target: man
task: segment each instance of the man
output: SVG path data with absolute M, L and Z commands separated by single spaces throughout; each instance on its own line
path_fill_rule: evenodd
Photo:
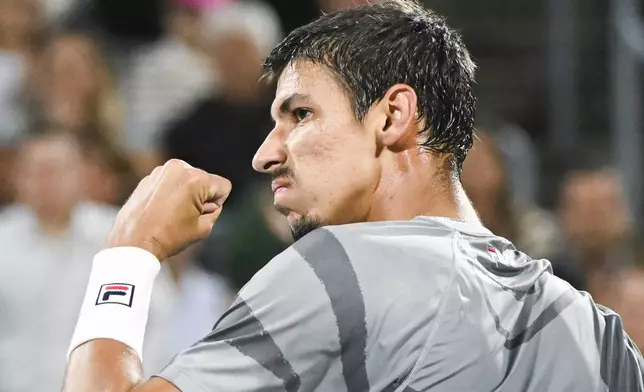
M 103 247 L 118 212 L 112 206 L 88 200 L 84 157 L 86 144 L 66 132 L 53 129 L 30 136 L 22 142 L 17 152 L 13 175 L 16 202 L 0 211 L 0 312 L 0 391 L 41 392 L 59 391 L 66 368 L 65 355 L 83 299 L 92 264 L 87 261 Z M 175 325 L 189 320 L 196 313 L 177 303 L 199 287 L 194 285 L 195 279 L 190 279 L 191 286 L 188 290 L 174 288 L 166 273 L 161 273 L 155 286 L 155 294 L 146 331 L 146 374 L 152 375 L 159 371 L 176 352 L 166 336 L 167 319 L 182 319 L 173 321 Z M 204 304 L 223 302 L 221 296 L 211 290 L 212 296 L 200 302 Z M 186 281 L 195 274 L 185 273 L 181 280 Z M 211 313 L 205 306 L 200 311 L 200 315 Z M 188 333 L 195 339 L 202 336 Z
M 191 108 L 193 104 L 219 88 L 219 76 L 211 71 L 208 58 L 204 55 L 201 40 L 204 16 L 229 1 L 213 0 L 194 1 L 190 0 L 165 0 L 156 2 L 163 4 L 165 35 L 149 49 L 141 52 L 134 60 L 133 68 L 125 87 L 129 105 L 126 111 L 126 118 L 124 132 L 125 145 L 132 150 L 131 154 L 138 172 L 148 174 L 160 161 L 158 149 L 162 130 L 175 118 Z M 107 1 L 106 6 L 115 2 Z M 139 2 L 136 7 L 142 7 Z
M 204 43 L 211 60 L 213 74 L 220 75 L 219 89 L 196 103 L 188 112 L 176 119 L 162 133 L 160 144 L 163 155 L 168 158 L 177 158 L 208 172 L 215 172 L 235 183 L 236 192 L 226 202 L 230 208 L 258 175 L 249 164 L 258 146 L 272 126 L 269 114 L 271 101 L 268 86 L 261 85 L 257 82 L 262 73 L 259 65 L 281 39 L 279 20 L 269 7 L 259 3 L 237 3 L 220 7 L 204 17 Z
M 83 201 L 82 160 L 76 140 L 63 133 L 52 131 L 33 136 L 23 142 L 18 149 L 12 173 L 16 202 L 0 211 L 0 319 L 0 391 L 54 391 L 62 382 L 66 365 L 64 357 L 75 326 L 75 321 L 84 296 L 86 283 L 92 266 L 87 260 L 102 248 L 116 216 L 117 210 L 107 206 Z
M 560 195 L 559 211 L 561 215 L 567 247 L 566 252 L 552 260 L 555 273 L 567 273 L 577 267 L 581 270 L 589 292 L 597 301 L 619 312 L 622 317 L 625 329 L 638 345 L 644 344 L 644 290 L 644 273 L 637 268 L 632 226 L 623 184 L 618 173 L 608 167 L 595 164 L 572 170 L 565 176 Z
M 211 334 L 177 357 L 159 376 L 142 383 L 139 370 L 143 331 L 152 282 L 162 260 L 209 233 L 231 188 L 229 181 L 174 160 L 159 168 L 141 183 L 119 215 L 105 250 L 96 255 L 86 298 L 72 344 L 64 391 L 162 392 L 225 391 L 563 391 L 643 391 L 642 359 L 623 331 L 618 316 L 551 275 L 548 261 L 533 261 L 481 225 L 458 180 L 459 168 L 472 142 L 474 66 L 458 35 L 435 15 L 408 1 L 388 1 L 327 15 L 291 34 L 271 53 L 264 67 L 268 76 L 279 79 L 272 111 L 276 124 L 253 159 L 255 169 L 273 175 L 274 204 L 285 214 L 297 242 L 270 262 L 243 289 Z

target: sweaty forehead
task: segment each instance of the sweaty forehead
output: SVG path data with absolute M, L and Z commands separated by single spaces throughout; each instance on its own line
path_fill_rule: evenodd
M 278 80 L 276 91 L 275 106 L 278 107 L 286 100 L 295 95 L 306 96 L 320 105 L 326 102 L 332 102 L 339 103 L 343 97 L 346 99 L 344 90 L 333 73 L 327 67 L 308 61 L 300 61 L 291 62 L 284 70 Z

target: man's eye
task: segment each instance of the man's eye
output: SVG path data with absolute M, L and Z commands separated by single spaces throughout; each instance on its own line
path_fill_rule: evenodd
M 306 109 L 296 109 L 294 110 L 293 111 L 293 115 L 297 122 L 301 122 L 308 118 L 312 113 L 310 110 Z

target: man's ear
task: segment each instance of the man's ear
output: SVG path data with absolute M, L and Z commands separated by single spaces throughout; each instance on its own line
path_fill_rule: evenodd
M 417 96 L 413 88 L 405 84 L 396 84 L 387 90 L 383 98 L 379 104 L 381 110 L 385 116 L 385 124 L 379 129 L 378 136 L 380 143 L 388 149 L 400 151 L 408 149 L 415 146 L 417 142 L 417 134 L 416 125 L 418 120 L 417 115 Z

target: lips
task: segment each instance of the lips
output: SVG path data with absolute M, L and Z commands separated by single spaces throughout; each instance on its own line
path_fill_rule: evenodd
M 284 179 L 275 179 L 277 180 L 273 180 L 271 184 L 271 188 L 274 193 L 284 190 L 290 186 L 290 182 L 288 180 Z

